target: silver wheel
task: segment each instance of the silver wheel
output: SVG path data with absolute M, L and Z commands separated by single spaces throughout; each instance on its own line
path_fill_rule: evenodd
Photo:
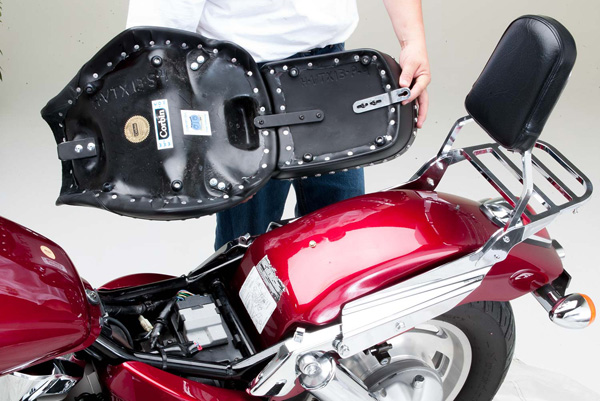
M 422 399 L 429 399 L 449 401 L 454 400 L 467 380 L 472 361 L 472 350 L 469 340 L 463 331 L 453 324 L 439 320 L 432 320 L 414 329 L 387 341 L 393 347 L 387 351 L 390 357 L 376 357 L 371 354 L 362 353 L 340 361 L 343 365 L 362 381 L 379 400 L 413 399 L 417 392 L 422 393 Z

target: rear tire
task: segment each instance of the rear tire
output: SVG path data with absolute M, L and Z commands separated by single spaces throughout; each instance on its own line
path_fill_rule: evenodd
M 460 401 L 479 401 L 492 400 L 503 381 L 510 366 L 514 350 L 515 340 L 515 324 L 512 309 L 508 302 L 497 302 L 486 301 L 471 303 L 459 306 L 436 319 L 444 321 L 455 326 L 463 332 L 469 340 L 472 352 L 472 361 L 468 376 L 456 399 Z

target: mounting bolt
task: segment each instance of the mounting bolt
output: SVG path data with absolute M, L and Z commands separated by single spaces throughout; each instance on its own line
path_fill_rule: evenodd
M 85 292 L 89 302 L 93 305 L 98 305 L 100 301 L 99 297 L 96 291 L 90 290 L 91 289 L 86 289 Z
M 227 187 L 225 183 L 223 182 L 219 182 L 217 186 L 217 190 L 218 189 L 222 191 L 224 191 L 226 188 Z
M 290 76 L 295 78 L 296 77 L 299 75 L 299 71 L 298 69 L 294 67 L 295 68 L 293 68 L 289 70 L 289 74 Z
M 216 187 L 218 183 L 218 180 L 215 178 L 211 178 L 209 181 L 209 185 L 213 187 Z
M 305 153 L 303 157 L 303 161 L 307 162 L 311 162 L 313 159 L 313 155 L 309 153 Z
M 347 345 L 340 341 L 336 346 L 336 348 L 341 357 L 342 356 L 350 351 L 349 347 Z
M 309 246 L 312 248 L 315 248 L 317 244 L 316 241 L 312 240 L 309 242 Z
M 322 117 L 322 113 L 318 112 L 317 114 L 316 112 L 316 118 L 321 119 Z
M 503 240 L 505 243 L 509 243 L 510 242 L 510 238 L 508 236 L 504 236 L 503 239 Z
M 371 58 L 369 56 L 365 55 L 366 56 L 362 56 L 361 61 L 362 64 L 366 66 L 367 64 L 368 66 L 371 62 Z
M 90 95 L 94 93 L 96 90 L 96 88 L 91 84 L 87 84 L 85 88 L 85 92 Z
M 299 119 L 302 120 L 306 119 L 305 118 L 305 116 L 303 115 L 299 115 Z
M 194 63 L 191 63 L 190 67 L 193 71 L 197 71 L 199 68 L 199 64 L 196 62 L 192 62 Z
M 94 151 L 96 147 L 95 144 L 96 143 L 91 142 L 87 144 L 87 150 L 91 152 L 92 151 Z
M 379 136 L 375 139 L 375 143 L 379 146 L 383 146 L 385 143 L 385 138 L 383 136 Z
M 155 56 L 151 58 L 151 64 L 156 67 L 158 67 L 162 65 L 162 58 L 158 56 Z
M 180 191 L 183 187 L 183 185 L 182 181 L 178 180 L 174 180 L 171 184 L 171 186 L 172 190 L 176 191 Z
M 74 151 L 77 153 L 81 153 L 82 149 L 83 151 L 83 146 L 79 144 L 78 144 L 74 147 Z

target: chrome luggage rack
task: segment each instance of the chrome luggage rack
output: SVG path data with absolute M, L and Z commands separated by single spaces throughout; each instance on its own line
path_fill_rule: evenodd
M 407 183 L 389 190 L 434 190 L 449 166 L 467 159 L 505 199 L 513 208 L 504 226 L 497 229 L 480 249 L 460 258 L 441 265 L 397 284 L 347 303 L 342 309 L 341 324 L 327 327 L 310 333 L 299 327 L 294 336 L 282 345 L 277 355 L 250 385 L 250 394 L 257 396 L 274 395 L 282 396 L 290 392 L 299 374 L 296 362 L 302 356 L 310 353 L 335 351 L 343 359 L 359 353 L 371 346 L 385 341 L 444 313 L 456 306 L 479 286 L 493 265 L 505 259 L 512 248 L 527 239 L 532 237 L 561 213 L 574 210 L 590 197 L 593 185 L 584 175 L 553 147 L 546 143 L 538 141 L 536 147 L 546 152 L 572 175 L 586 189 L 582 196 L 578 196 L 569 188 L 537 158 L 533 157 L 530 150 L 523 152 L 521 170 L 505 155 L 498 144 L 487 144 L 459 149 L 451 149 L 462 126 L 474 120 L 469 115 L 457 120 L 437 156 L 427 162 Z M 488 169 L 479 156 L 490 153 L 524 185 L 521 197 L 514 196 L 505 184 Z M 533 184 L 533 165 L 568 201 L 559 206 Z M 533 195 L 547 210 L 537 214 L 526 209 L 528 203 Z M 529 220 L 524 224 L 522 214 Z
M 535 147 L 545 152 L 561 166 L 579 183 L 584 187 L 583 195 L 578 195 L 568 186 L 536 156 L 529 150 L 523 153 L 522 168 L 517 167 L 506 155 L 499 144 L 491 143 L 473 146 L 460 149 L 451 149 L 462 127 L 474 120 L 471 116 L 465 116 L 456 121 L 437 155 L 423 166 L 419 170 L 408 182 L 393 189 L 410 189 L 435 190 L 449 166 L 467 159 L 471 164 L 500 194 L 514 209 L 505 227 L 506 230 L 522 222 L 523 214 L 532 228 L 538 229 L 549 224 L 556 217 L 564 212 L 574 211 L 590 197 L 593 189 L 591 181 L 575 166 L 553 146 L 543 141 L 537 141 Z M 507 187 L 482 161 L 479 156 L 486 154 L 491 154 L 524 186 L 520 197 L 516 197 Z M 557 204 L 533 182 L 533 167 L 567 200 L 562 204 Z M 527 206 L 532 196 L 546 209 L 538 213 L 533 212 Z

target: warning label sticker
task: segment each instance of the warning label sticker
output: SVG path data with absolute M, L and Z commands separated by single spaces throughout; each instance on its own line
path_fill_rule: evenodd
M 257 265 L 253 267 L 243 284 L 240 290 L 239 295 L 246 309 L 258 332 L 261 334 L 267 322 L 276 308 L 277 302 L 285 288 L 281 280 L 277 277 L 275 269 L 271 265 L 266 255 Z

